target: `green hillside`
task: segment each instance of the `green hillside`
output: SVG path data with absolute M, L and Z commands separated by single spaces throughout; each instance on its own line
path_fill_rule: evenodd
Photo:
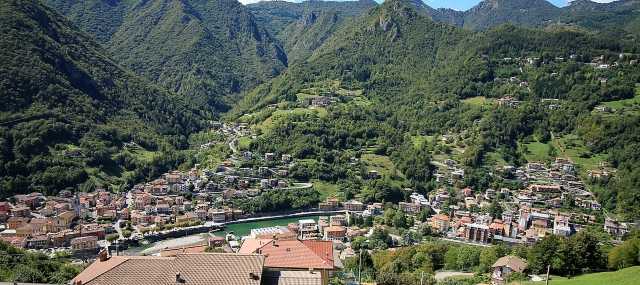
M 362 171 L 349 166 L 349 156 L 360 156 L 372 153 L 389 159 L 395 164 L 384 169 L 395 185 L 429 190 L 430 174 L 423 175 L 407 162 L 419 153 L 426 156 L 425 160 L 455 158 L 475 175 L 463 184 L 482 189 L 499 182 L 483 174 L 494 164 L 522 165 L 529 159 L 549 159 L 551 150 L 539 151 L 528 149 L 529 142 L 536 141 L 547 144 L 553 132 L 559 143 L 567 141 L 561 137 L 577 137 L 580 145 L 565 146 L 553 154 L 574 159 L 584 174 L 607 158 L 614 167 L 626 165 L 617 180 L 599 193 L 603 205 L 629 215 L 637 215 L 632 211 L 625 211 L 617 201 L 623 197 L 635 197 L 633 167 L 638 161 L 630 157 L 629 146 L 619 142 L 637 142 L 633 125 L 639 117 L 601 116 L 590 111 L 601 103 L 632 98 L 640 73 L 627 62 L 616 69 L 595 69 L 588 63 L 604 54 L 604 60 L 615 61 L 622 50 L 635 50 L 634 44 L 623 40 L 561 27 L 538 30 L 504 26 L 480 32 L 468 31 L 432 21 L 430 16 L 409 0 L 388 1 L 347 25 L 330 38 L 305 62 L 294 64 L 282 75 L 248 93 L 228 116 L 245 120 L 263 131 L 261 136 L 252 142 L 252 147 L 263 152 L 291 153 L 301 159 L 316 159 L 318 163 L 309 166 L 311 173 L 324 173 L 330 183 L 361 183 L 350 178 L 349 171 Z M 330 97 L 333 101 L 321 117 L 300 111 L 305 97 L 315 94 Z M 438 136 L 451 133 L 458 139 L 453 143 L 414 144 L 415 136 Z M 265 107 L 277 103 L 280 109 L 296 110 L 296 114 L 274 120 L 275 111 Z M 497 100 L 511 95 L 522 103 L 516 108 L 499 107 Z M 340 90 L 361 90 L 349 96 L 341 94 Z M 554 100 L 558 105 L 551 109 L 544 100 Z M 612 79 L 605 86 L 598 79 L 603 77 Z M 400 170 L 403 176 L 394 174 L 393 168 Z M 483 96 L 486 103 L 475 102 Z M 616 155 L 608 157 L 613 148 Z
M 559 15 L 561 10 L 545 0 L 485 0 L 470 10 L 465 12 L 464 21 L 464 27 L 477 30 L 490 28 L 505 23 L 509 23 L 521 26 L 531 27 L 543 25 L 553 20 Z
M 376 6 L 376 2 L 368 0 L 335 2 L 327 1 L 307 1 L 300 3 L 293 3 L 281 1 L 266 1 L 248 5 L 249 10 L 254 14 L 258 22 L 269 30 L 271 34 L 275 35 L 283 45 L 290 62 L 293 62 L 306 59 L 334 33 L 347 22 L 362 15 L 368 10 Z
M 589 274 L 579 276 L 568 279 L 567 278 L 553 277 L 548 284 L 557 285 L 597 285 L 606 284 L 629 285 L 633 285 L 638 283 L 637 279 L 640 274 L 640 267 L 636 266 L 613 272 L 609 272 Z M 524 285 L 545 284 L 545 282 L 524 282 L 520 283 L 517 282 L 512 285 L 520 284 Z
M 173 0 L 151 1 L 88 1 L 48 0 L 47 3 L 68 17 L 80 28 L 96 37 L 113 56 L 117 62 L 171 91 L 187 96 L 195 105 L 212 107 L 217 111 L 226 110 L 228 102 L 225 97 L 229 96 L 232 102 L 235 95 L 277 75 L 288 65 L 287 57 L 282 48 L 264 28 L 258 24 L 247 8 L 235 0 L 217 0 L 213 1 L 197 0 L 179 1 Z
M 199 112 L 186 104 L 184 98 L 167 92 L 154 86 L 114 63 L 102 48 L 86 35 L 74 29 L 66 19 L 34 0 L 11 0 L 0 3 L 0 103 L 0 195 L 4 197 L 16 192 L 39 191 L 52 194 L 68 187 L 77 188 L 88 180 L 103 176 L 111 183 L 123 183 L 137 180 L 176 164 L 175 156 L 165 156 L 161 159 L 146 159 L 124 151 L 124 143 L 134 142 L 141 148 L 149 152 L 172 151 L 186 145 L 186 135 L 201 129 Z

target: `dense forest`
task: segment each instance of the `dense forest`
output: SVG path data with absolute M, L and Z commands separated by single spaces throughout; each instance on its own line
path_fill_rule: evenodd
M 0 3 L 0 71 L 3 75 L 0 84 L 0 180 L 1 196 L 36 191 L 53 194 L 68 187 L 75 189 L 95 173 L 108 173 L 121 172 L 118 155 L 122 155 L 123 144 L 133 142 L 146 150 L 170 153 L 187 146 L 187 135 L 202 128 L 201 111 L 187 104 L 185 98 L 158 88 L 117 65 L 101 47 L 84 34 L 78 31 L 63 17 L 36 1 L 13 0 Z M 139 163 L 152 168 L 160 164 L 171 165 L 165 161 L 143 161 L 129 158 L 131 174 L 128 180 L 148 176 Z
M 224 111 L 237 94 L 277 75 L 287 66 L 287 56 L 280 45 L 256 20 L 246 7 L 234 0 L 207 1 L 203 0 L 175 1 L 171 0 L 155 1 L 104 1 L 100 0 L 84 1 L 48 0 L 47 3 L 65 15 L 76 25 L 99 40 L 117 62 L 163 87 L 186 97 L 191 104 L 210 111 Z

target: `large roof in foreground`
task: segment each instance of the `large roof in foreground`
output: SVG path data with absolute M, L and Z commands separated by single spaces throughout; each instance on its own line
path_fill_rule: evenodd
M 185 284 L 203 285 L 208 284 L 220 284 L 259 285 L 261 281 L 264 260 L 264 256 L 251 254 L 200 253 L 202 254 L 180 254 L 174 257 L 114 256 L 105 261 L 97 260 L 72 280 L 73 284 L 113 285 L 128 284 L 144 285 Z

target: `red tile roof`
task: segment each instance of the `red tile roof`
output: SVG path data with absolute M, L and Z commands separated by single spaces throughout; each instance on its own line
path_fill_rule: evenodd
M 268 242 L 256 250 L 255 253 L 261 254 L 265 255 L 265 267 L 278 268 L 301 269 L 334 269 L 332 242 L 328 241 L 318 241 L 280 240 Z

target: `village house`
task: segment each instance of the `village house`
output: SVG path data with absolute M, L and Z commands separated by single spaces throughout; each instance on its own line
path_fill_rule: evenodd
M 361 202 L 353 200 L 343 203 L 344 209 L 348 211 L 357 211 L 357 212 L 365 210 L 364 209 L 364 204 Z
M 331 103 L 331 97 L 319 96 L 318 97 L 314 97 L 311 102 L 311 105 L 314 107 L 326 107 L 330 105 Z
M 330 226 L 344 226 L 347 224 L 347 220 L 345 216 L 343 215 L 333 215 L 335 216 L 330 216 Z
M 450 220 L 449 216 L 442 214 L 438 214 L 431 217 L 430 221 L 430 225 L 433 230 L 437 232 L 444 233 L 445 233 L 449 230 L 449 226 Z
M 609 233 L 612 236 L 620 240 L 630 231 L 629 227 L 626 223 L 622 223 L 615 220 L 613 219 L 607 218 L 605 219 L 604 228 L 605 232 Z
M 338 241 L 342 241 L 346 237 L 346 233 L 347 231 L 345 227 L 341 226 L 331 226 L 324 228 L 324 240 Z
M 474 224 L 468 224 L 465 229 L 465 238 L 467 241 L 483 243 L 487 243 L 491 242 L 491 235 L 489 226 L 482 224 L 472 223 Z
M 500 258 L 492 265 L 493 271 L 491 277 L 491 281 L 493 285 L 502 285 L 506 283 L 510 275 L 514 273 L 523 273 L 527 268 L 527 263 L 522 259 L 518 257 L 514 256 L 505 256 Z
M 313 283 L 327 285 L 328 283 L 330 274 L 337 269 L 334 262 L 333 242 L 329 241 L 309 240 L 254 240 L 246 239 L 238 252 L 240 254 L 246 254 L 257 253 L 265 256 L 264 265 L 268 272 L 284 272 L 289 271 L 310 272 L 320 277 L 321 283 Z
M 567 237 L 572 234 L 571 233 L 571 229 L 568 216 L 561 215 L 557 215 L 554 219 L 554 221 L 553 234 Z
M 421 204 L 413 203 L 400 202 L 398 205 L 400 210 L 408 214 L 415 215 L 419 214 L 421 212 L 422 208 Z
M 250 254 L 238 254 L 208 253 L 178 254 L 172 257 L 152 256 L 110 256 L 104 251 L 100 253 L 98 259 L 72 280 L 71 284 L 83 285 L 106 284 L 128 284 L 147 285 L 170 284 L 226 284 L 249 285 L 260 285 L 262 281 L 263 268 L 265 257 L 260 255 Z
M 253 229 L 250 232 L 250 237 L 256 239 L 268 239 L 289 240 L 293 240 L 297 238 L 297 233 L 292 231 L 288 227 L 280 226 L 273 227 L 269 227 Z
M 97 250 L 98 248 L 98 237 L 96 236 L 86 236 L 84 237 L 80 237 L 72 239 L 71 238 L 70 244 L 73 251 L 88 251 Z

